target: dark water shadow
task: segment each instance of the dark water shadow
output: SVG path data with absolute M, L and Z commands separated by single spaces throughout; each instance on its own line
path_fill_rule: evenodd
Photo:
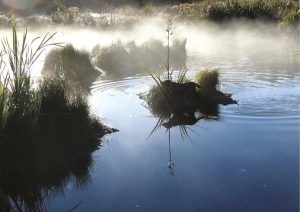
M 43 172 L 37 173 L 30 171 L 23 173 L 22 176 L 12 173 L 4 174 L 3 169 L 1 174 L 0 191 L 0 211 L 27 211 L 31 212 L 40 211 L 49 211 L 47 208 L 47 202 L 51 199 L 53 199 L 58 196 L 63 196 L 67 188 L 71 187 L 78 191 L 85 191 L 92 181 L 92 171 L 94 163 L 93 157 L 90 154 L 77 158 L 66 168 L 62 170 L 52 170 L 49 172 Z M 74 205 L 69 211 L 79 207 L 81 202 L 74 203 Z

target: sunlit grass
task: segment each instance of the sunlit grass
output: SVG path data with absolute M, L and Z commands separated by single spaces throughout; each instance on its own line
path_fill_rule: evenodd
M 203 90 L 206 92 L 213 92 L 219 89 L 219 81 L 220 83 L 219 76 L 219 68 L 207 68 L 203 70 L 198 70 L 195 76 L 195 82 L 196 82 L 203 87 L 200 89 Z

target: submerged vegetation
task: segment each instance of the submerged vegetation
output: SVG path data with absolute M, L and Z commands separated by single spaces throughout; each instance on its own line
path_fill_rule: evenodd
M 105 29 L 110 28 L 129 29 L 145 19 L 161 17 L 165 19 L 172 17 L 176 22 L 193 23 L 203 20 L 209 20 L 217 22 L 221 22 L 233 19 L 243 19 L 269 21 L 276 23 L 279 28 L 290 29 L 299 29 L 299 1 L 287 0 L 265 0 L 261 1 L 239 0 L 215 0 L 193 1 L 193 3 L 175 4 L 170 4 L 170 2 L 146 1 L 139 1 L 135 3 L 124 2 L 118 1 L 124 6 L 120 7 L 115 7 L 110 2 L 94 3 L 90 1 L 88 5 L 82 1 L 71 2 L 60 0 L 54 0 L 45 7 L 45 15 L 41 15 L 35 14 L 29 17 L 27 23 L 34 26 L 60 24 L 69 25 L 99 27 Z M 9 26 L 10 19 L 5 15 L 0 16 L 0 24 L 3 26 Z M 91 8 L 95 12 L 102 11 L 96 16 L 90 12 Z

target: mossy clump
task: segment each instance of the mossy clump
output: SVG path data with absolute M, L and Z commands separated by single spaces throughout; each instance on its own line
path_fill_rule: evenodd
M 43 69 L 42 70 L 42 74 L 46 76 L 54 76 L 58 77 L 63 75 L 63 76 L 76 82 L 79 82 L 80 86 L 87 90 L 88 90 L 92 83 L 99 77 L 101 73 L 94 67 L 91 61 L 89 52 L 82 50 L 77 49 L 71 44 L 69 44 L 64 47 L 57 47 L 51 50 L 46 56 Z
M 195 76 L 195 82 L 202 86 L 201 90 L 207 92 L 214 92 L 218 90 L 219 88 L 219 69 L 217 68 L 207 68 L 205 69 L 197 72 Z
M 204 95 L 207 100 L 215 102 L 217 104 L 227 105 L 230 104 L 236 104 L 239 102 L 238 101 L 231 98 L 232 94 L 228 93 L 224 93 L 219 90 L 220 88 L 219 72 L 219 68 L 207 68 L 205 69 L 197 72 L 195 76 L 195 82 L 197 82 L 202 88 L 198 91 L 203 95 Z

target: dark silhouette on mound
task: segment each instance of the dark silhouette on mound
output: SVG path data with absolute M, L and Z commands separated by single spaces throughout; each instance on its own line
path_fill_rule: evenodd
M 173 82 L 170 80 L 166 80 L 161 84 L 164 86 L 170 91 L 170 93 L 177 95 L 182 95 L 186 93 L 191 93 L 196 91 L 196 88 L 201 88 L 201 86 L 196 83 L 192 82 L 182 83 L 183 84 L 179 83 Z

